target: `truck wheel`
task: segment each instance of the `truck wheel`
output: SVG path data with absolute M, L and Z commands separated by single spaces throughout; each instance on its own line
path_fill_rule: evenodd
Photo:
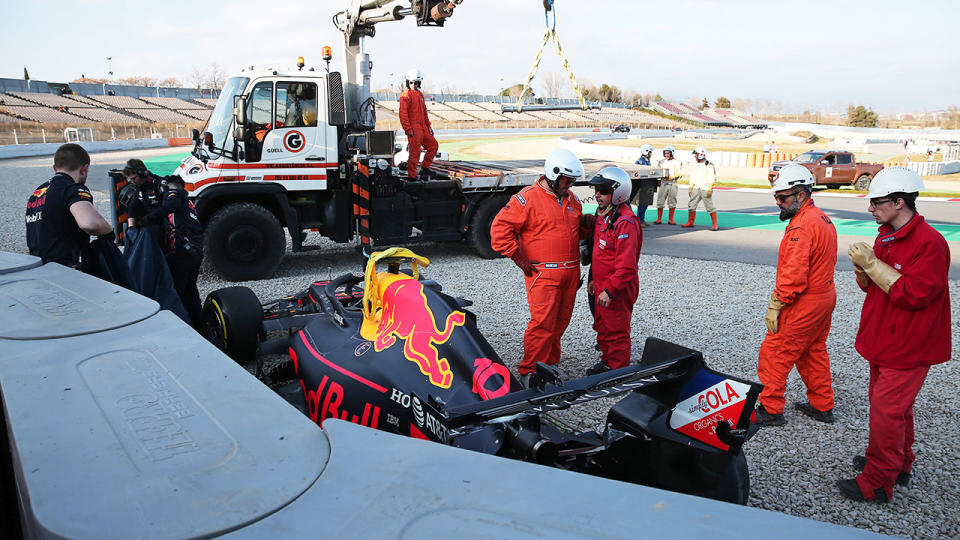
M 229 281 L 241 281 L 268 278 L 275 272 L 286 250 L 286 239 L 279 220 L 265 207 L 251 203 L 236 203 L 225 206 L 217 211 L 206 225 L 205 238 L 205 249 L 207 256 L 220 276 Z
M 262 307 L 257 297 L 250 288 L 239 286 L 234 286 L 215 290 L 207 295 L 203 305 L 203 332 L 205 337 L 219 349 L 236 361 L 242 363 L 251 361 L 255 358 L 262 326 Z
M 508 195 L 498 195 L 489 198 L 480 203 L 471 219 L 469 231 L 469 242 L 471 246 L 482 258 L 489 259 L 501 258 L 503 255 L 494 250 L 491 246 L 490 228 L 493 220 L 499 211 L 510 200 Z
M 867 191 L 871 182 L 871 177 L 868 175 L 861 175 L 856 181 L 854 185 L 854 189 L 862 191 Z

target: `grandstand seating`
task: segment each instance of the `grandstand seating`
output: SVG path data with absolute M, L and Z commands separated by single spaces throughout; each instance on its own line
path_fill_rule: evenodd
M 167 97 L 143 97 L 142 100 L 149 103 L 165 108 L 173 110 L 201 110 L 209 108 L 206 106 L 177 98 Z
M 157 105 L 154 105 L 129 96 L 108 96 L 88 96 L 92 99 L 109 106 L 120 109 L 136 109 L 159 108 Z
M 154 122 L 163 123 L 177 123 L 192 122 L 196 120 L 186 116 L 178 112 L 165 109 L 155 108 L 153 109 L 129 109 L 130 112 Z
M 87 108 L 73 107 L 68 111 L 72 114 L 85 118 L 99 122 L 112 123 L 143 123 L 144 119 L 107 109 L 88 107 Z
M 215 107 L 217 99 L 205 98 L 194 98 L 193 101 L 211 108 Z
M 47 122 L 54 123 L 76 123 L 83 119 L 68 113 L 45 107 L 38 106 L 2 105 L 0 110 L 18 118 L 43 123 Z

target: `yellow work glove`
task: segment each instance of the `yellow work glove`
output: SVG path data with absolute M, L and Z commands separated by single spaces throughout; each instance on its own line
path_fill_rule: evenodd
M 786 305 L 776 297 L 775 292 L 771 292 L 769 303 L 765 318 L 765 323 L 768 330 L 771 334 L 776 334 L 778 331 L 778 318 L 780 310 Z
M 712 187 L 708 189 L 706 195 L 707 198 L 712 198 L 713 189 Z
M 876 258 L 873 248 L 864 242 L 858 242 L 851 245 L 848 251 L 848 256 L 855 267 L 860 267 L 872 281 L 886 293 L 889 293 L 891 287 L 903 275 L 890 266 Z

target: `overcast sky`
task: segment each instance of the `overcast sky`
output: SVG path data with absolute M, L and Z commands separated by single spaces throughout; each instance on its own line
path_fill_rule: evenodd
M 671 100 L 724 97 L 765 101 L 768 107 L 845 109 L 851 103 L 866 105 L 879 112 L 933 110 L 960 104 L 960 2 L 953 0 L 888 1 L 884 0 L 820 1 L 695 1 L 557 0 L 557 32 L 572 68 L 580 82 L 613 84 L 626 91 L 658 93 Z M 33 79 L 64 83 L 80 76 L 106 77 L 110 55 L 115 79 L 138 75 L 178 78 L 186 84 L 193 67 L 204 69 L 215 61 L 229 74 L 249 65 L 292 65 L 300 54 L 312 65 L 321 65 L 320 50 L 324 44 L 334 47 L 334 69 L 343 69 L 342 36 L 331 23 L 332 13 L 345 8 L 349 0 L 287 1 L 240 0 L 233 2 L 168 0 L 164 2 L 5 0 L 0 77 L 21 78 L 25 65 Z M 491 94 L 525 79 L 544 32 L 542 0 L 465 0 L 444 28 L 416 28 L 413 18 L 377 25 L 377 36 L 366 43 L 374 63 L 374 88 L 386 87 L 412 66 L 419 67 L 433 87 Z M 534 87 L 546 72 L 563 72 L 552 43 L 547 46 Z

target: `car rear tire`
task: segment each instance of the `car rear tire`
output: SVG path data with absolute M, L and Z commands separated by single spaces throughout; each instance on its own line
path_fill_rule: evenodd
M 482 258 L 489 259 L 500 258 L 504 256 L 493 249 L 491 245 L 490 229 L 492 222 L 498 213 L 510 199 L 508 195 L 496 195 L 481 202 L 471 219 L 469 233 L 469 242 L 471 246 Z
M 854 189 L 862 191 L 868 190 L 871 182 L 871 177 L 868 175 L 861 175 L 856 181 L 854 185 Z
M 275 272 L 281 261 L 286 249 L 286 238 L 281 225 L 276 216 L 265 207 L 252 203 L 234 203 L 223 207 L 214 214 L 205 227 L 205 251 L 214 268 L 222 278 L 232 281 L 241 281 L 261 279 L 269 277 Z
M 241 286 L 234 286 L 215 290 L 207 295 L 203 305 L 203 332 L 205 337 L 219 349 L 239 363 L 244 363 L 254 360 L 259 343 L 262 327 L 262 307 L 258 298 L 251 289 Z

